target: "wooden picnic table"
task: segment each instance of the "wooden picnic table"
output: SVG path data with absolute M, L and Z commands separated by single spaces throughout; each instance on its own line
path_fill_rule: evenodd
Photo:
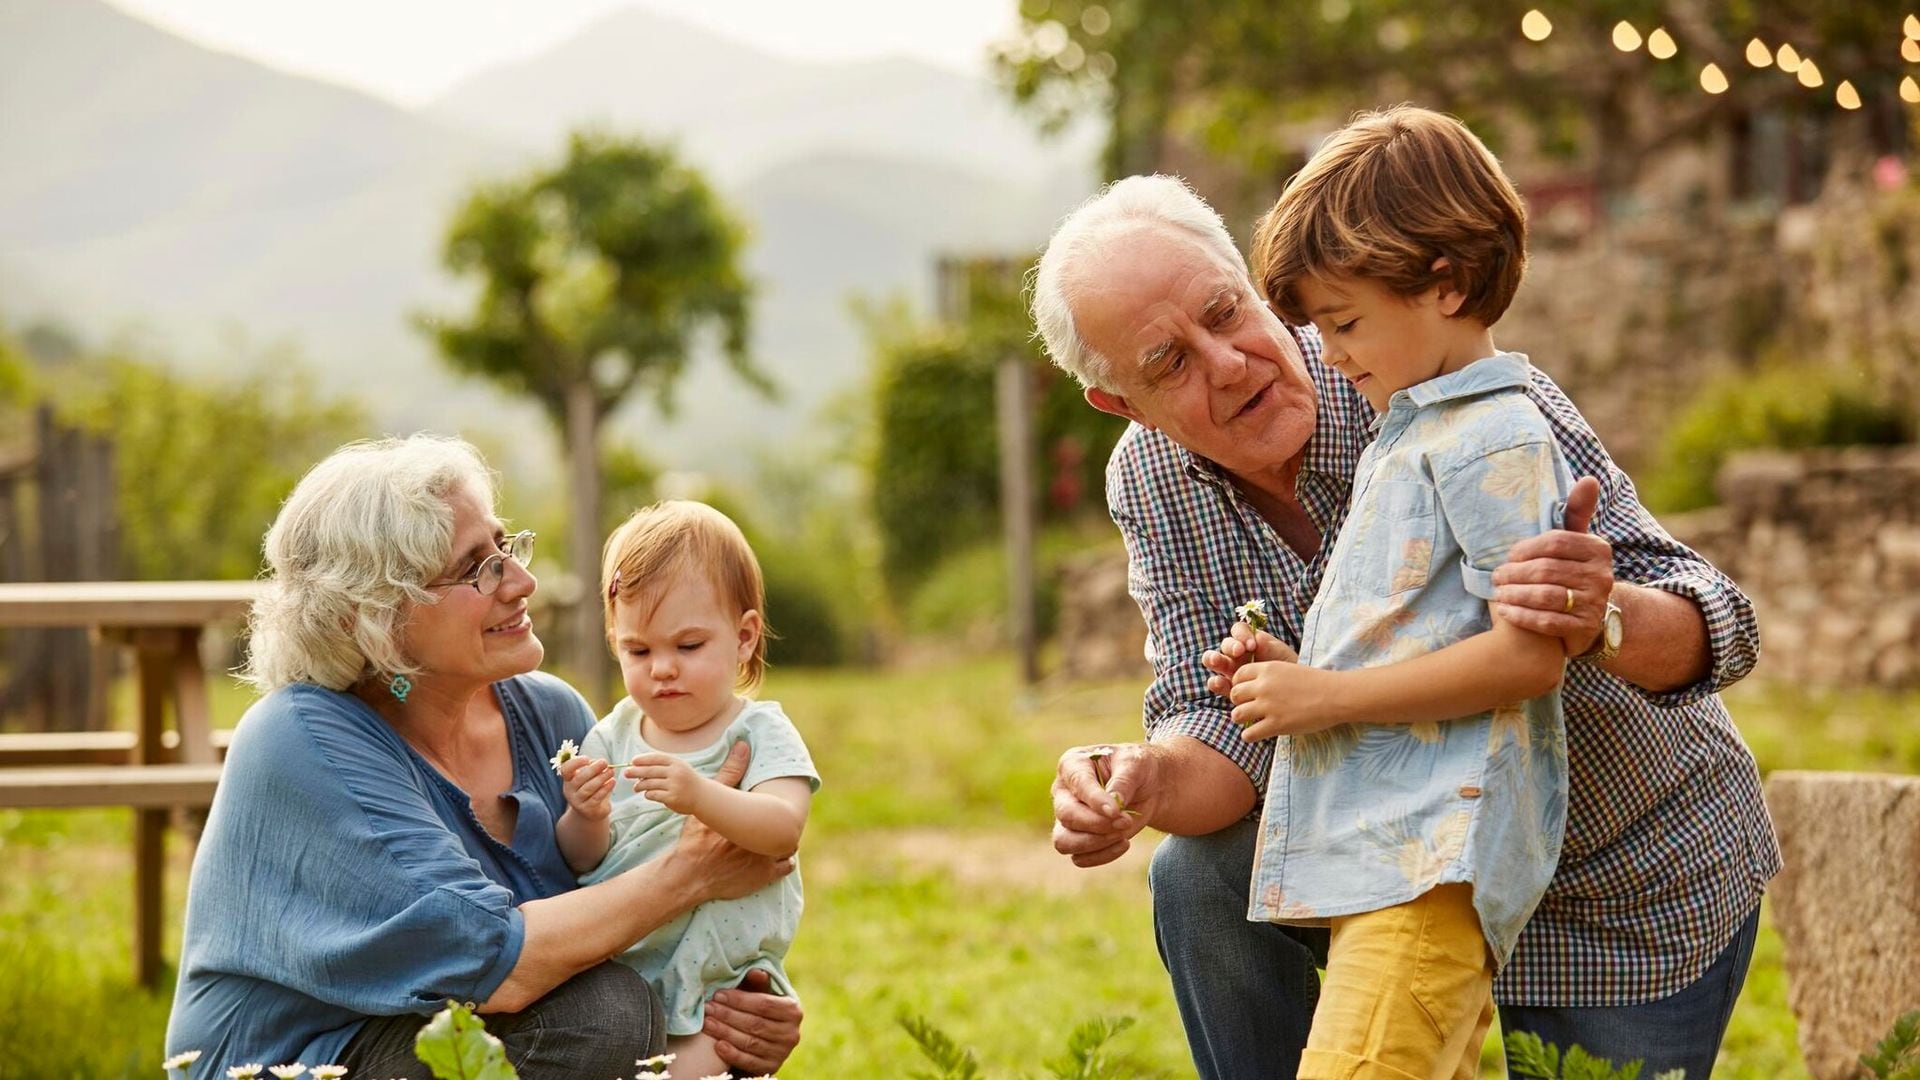
M 135 974 L 140 985 L 151 986 L 159 974 L 165 834 L 173 806 L 205 805 L 218 774 L 219 758 L 211 726 L 206 672 L 200 655 L 200 641 L 207 625 L 242 620 L 265 586 L 257 581 L 179 581 L 171 582 L 69 582 L 0 584 L 0 628 L 87 628 L 97 639 L 130 647 L 137 657 L 138 713 L 131 743 L 118 756 L 93 745 L 100 738 L 30 737 L 9 760 L 0 752 L 0 765 L 28 762 L 40 767 L 8 768 L 0 778 L 0 804 L 23 806 L 125 805 L 134 807 L 136 903 Z

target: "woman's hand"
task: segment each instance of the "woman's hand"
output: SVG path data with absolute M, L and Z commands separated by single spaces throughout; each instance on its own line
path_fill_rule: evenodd
M 571 810 L 590 820 L 603 820 L 610 816 L 611 796 L 617 775 L 608 761 L 576 756 L 562 764 L 559 769 L 566 801 Z
M 740 988 L 721 991 L 707 1003 L 703 1032 L 716 1041 L 716 1053 L 738 1075 L 771 1074 L 781 1067 L 799 1043 L 802 1008 L 796 1000 L 769 993 L 771 979 L 763 969 L 750 970 Z
M 709 782 L 678 756 L 664 753 L 636 755 L 624 772 L 626 777 L 635 781 L 634 790 L 678 813 L 685 815 L 697 815 L 701 788 Z
M 696 817 L 687 816 L 680 839 L 667 858 L 683 862 L 698 900 L 739 898 L 748 894 L 792 872 L 794 865 L 791 855 L 780 858 L 759 855 L 729 841 Z M 738 742 L 731 749 L 727 759 L 712 781 L 734 788 L 745 775 L 751 752 L 746 742 Z

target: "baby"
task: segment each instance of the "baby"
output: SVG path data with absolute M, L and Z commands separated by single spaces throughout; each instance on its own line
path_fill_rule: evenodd
M 689 814 L 740 847 L 768 856 L 791 856 L 797 848 L 819 778 L 800 734 L 776 703 L 739 696 L 757 686 L 765 670 L 764 584 L 758 562 L 738 527 L 721 512 L 698 502 L 667 501 L 637 511 L 606 541 L 602 579 L 608 639 L 618 659 L 628 696 L 591 730 L 576 756 L 559 764 L 569 806 L 556 826 L 558 846 L 583 885 L 605 880 L 672 849 Z M 773 992 L 796 997 L 782 964 L 803 910 L 801 880 L 797 871 L 739 900 L 707 902 L 659 929 L 618 957 L 658 987 L 664 1004 L 675 1076 L 699 1077 L 728 1071 L 702 1026 L 706 1002 L 717 991 L 739 985 L 752 968 L 767 971 Z M 752 749 L 747 773 L 736 789 L 712 779 L 739 740 Z M 621 769 L 633 785 L 615 783 Z

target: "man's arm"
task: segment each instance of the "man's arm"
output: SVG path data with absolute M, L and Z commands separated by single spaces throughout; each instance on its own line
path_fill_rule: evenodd
M 1125 855 L 1134 836 L 1147 827 L 1178 835 L 1204 835 L 1232 825 L 1253 811 L 1258 793 L 1242 768 L 1207 744 L 1183 735 L 1157 742 L 1071 748 L 1060 757 L 1053 787 L 1055 848 L 1083 867 L 1099 866 Z
M 1725 688 L 1749 674 L 1759 654 L 1759 635 L 1751 604 L 1735 583 L 1695 551 L 1674 539 L 1639 502 L 1631 479 L 1615 464 L 1585 419 L 1548 376 L 1535 369 L 1532 391 L 1576 477 L 1583 477 L 1568 500 L 1566 528 L 1517 544 L 1496 576 L 1496 614 L 1528 629 L 1565 639 L 1572 656 L 1587 650 L 1598 638 L 1608 596 L 1618 582 L 1628 589 L 1613 601 L 1621 607 L 1624 637 L 1621 657 L 1601 666 L 1659 706 L 1682 705 Z M 1567 588 L 1576 593 L 1575 613 L 1565 614 Z

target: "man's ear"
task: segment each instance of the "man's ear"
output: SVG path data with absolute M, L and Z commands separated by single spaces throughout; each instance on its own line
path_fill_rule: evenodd
M 1084 391 L 1085 400 L 1093 407 L 1099 411 L 1129 419 L 1151 429 L 1155 426 L 1147 421 L 1126 398 L 1095 387 L 1087 387 Z
M 1436 304 L 1441 314 L 1449 318 L 1457 315 L 1467 299 L 1465 293 L 1461 290 L 1457 275 L 1453 274 L 1450 262 L 1444 255 L 1436 258 L 1429 268 L 1435 275 L 1446 275 L 1434 286 L 1437 290 Z

